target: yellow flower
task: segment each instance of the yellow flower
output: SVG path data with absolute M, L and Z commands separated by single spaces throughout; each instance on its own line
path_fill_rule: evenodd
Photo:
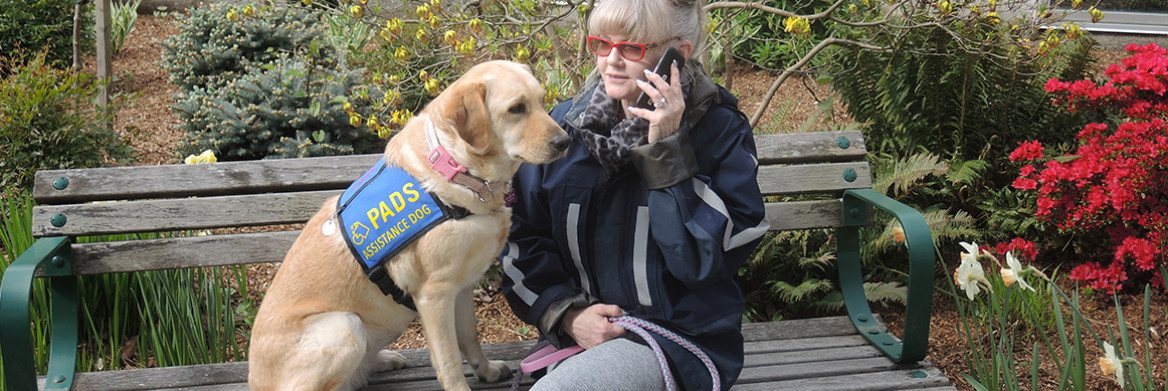
M 353 108 L 350 102 L 345 102 L 343 105 L 343 110 L 347 112 L 347 113 L 351 113 L 353 112 Z
M 403 62 L 407 62 L 409 59 L 409 54 L 408 50 L 404 47 L 399 47 L 395 52 L 395 58 L 400 61 Z
M 441 1 L 439 0 L 430 0 L 430 5 L 433 10 L 433 12 L 441 12 L 442 8 Z
M 1066 32 L 1067 39 L 1076 39 L 1082 36 L 1082 31 L 1080 27 L 1077 23 L 1073 23 L 1067 24 L 1065 22 L 1063 27 Z
M 1021 276 L 1023 269 L 1019 261 L 1013 256 L 1011 252 L 1006 252 L 1006 259 L 1008 268 L 1002 268 L 1000 271 L 1001 276 L 1006 286 L 1008 287 L 1017 282 L 1022 289 L 1028 289 L 1032 291 L 1036 290 L 1024 280 Z
M 1001 21 L 998 13 L 994 12 L 990 12 L 986 14 L 986 18 L 990 21 L 991 24 L 997 24 Z
M 421 19 L 426 19 L 428 20 L 431 15 L 430 7 L 427 5 L 421 5 L 416 8 L 416 12 L 417 16 Z
M 476 42 L 474 37 L 470 37 L 460 43 L 456 47 L 456 52 L 464 56 L 468 57 L 472 56 L 476 47 Z
M 457 43 L 456 37 L 457 33 L 452 30 L 447 30 L 444 34 L 443 41 L 447 44 L 452 46 L 456 46 L 458 42 Z
M 477 33 L 481 32 L 481 31 L 483 27 L 483 23 L 480 19 L 476 18 L 475 19 L 471 19 L 468 23 L 469 28 L 474 32 Z
M 435 78 L 431 78 L 425 82 L 424 88 L 430 95 L 434 96 L 438 95 L 439 89 L 439 81 Z
M 191 155 L 187 157 L 184 161 L 185 164 L 194 164 L 213 163 L 217 162 L 217 158 L 212 150 L 209 149 L 204 151 L 199 155 Z
M 372 114 L 371 114 L 368 120 L 368 126 L 373 129 L 375 129 L 375 130 L 379 128 L 379 124 L 376 115 Z
M 391 89 L 386 91 L 382 102 L 386 105 L 396 105 L 401 103 L 402 99 L 400 92 L 395 89 Z
M 423 42 L 427 41 L 429 36 L 425 29 L 423 27 L 419 27 L 417 31 L 416 32 L 415 37 L 418 41 Z
M 243 8 L 243 13 L 245 16 L 252 17 L 254 16 L 254 10 L 252 6 L 248 5 Z
M 235 9 L 232 9 L 228 11 L 227 15 L 226 15 L 229 20 L 233 22 L 237 22 L 239 21 L 239 17 Z
M 1124 388 L 1125 382 L 1124 383 L 1122 360 L 1117 357 L 1113 346 L 1107 342 L 1103 342 L 1103 345 L 1105 353 L 1104 357 L 1099 358 L 1099 365 L 1101 370 L 1105 376 L 1114 374 L 1117 382 L 1122 390 Z
M 953 10 L 953 3 L 947 0 L 942 0 L 937 5 L 938 9 L 942 12 L 943 15 L 949 15 Z
M 800 35 L 809 35 L 810 31 L 809 21 L 805 18 L 794 16 L 785 19 L 783 23 L 784 25 L 784 31 Z
M 350 125 L 354 127 L 360 127 L 362 124 L 362 117 L 358 114 L 351 114 L 350 117 Z
M 357 19 L 360 19 L 363 15 L 363 8 L 359 5 L 352 5 L 350 8 L 350 12 L 353 17 Z
M 1092 6 L 1089 10 L 1088 12 L 1091 17 L 1092 22 L 1097 22 L 1101 21 L 1104 17 L 1104 12 Z
M 976 260 L 977 248 L 976 243 L 971 243 L 962 242 L 959 244 L 967 250 L 961 254 L 961 262 L 954 274 L 954 279 L 956 284 L 965 291 L 967 296 L 971 301 L 980 292 L 979 281 L 982 282 L 986 281 L 982 265 Z
M 995 12 L 998 4 L 998 0 L 988 0 L 988 2 L 987 3 L 991 12 Z
M 1080 9 L 1082 5 L 1082 0 L 1071 0 L 1071 7 L 1074 9 Z
M 302 2 L 304 5 L 305 6 L 311 6 L 312 2 L 312 0 L 302 0 Z
M 515 61 L 523 63 L 527 61 L 530 57 L 530 52 L 523 46 L 521 45 L 516 48 L 515 53 Z

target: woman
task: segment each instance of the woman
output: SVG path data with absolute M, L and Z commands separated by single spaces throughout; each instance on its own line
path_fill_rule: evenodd
M 742 303 L 736 273 L 768 228 L 756 179 L 757 162 L 751 129 L 733 96 L 710 79 L 692 55 L 702 42 L 704 13 L 701 1 L 663 0 L 606 0 L 597 5 L 590 20 L 589 49 L 596 55 L 597 71 L 574 98 L 557 106 L 551 114 L 573 138 L 567 156 L 546 166 L 524 165 L 514 179 L 513 226 L 503 254 L 504 291 L 513 310 L 524 321 L 537 326 L 543 337 L 558 347 L 578 345 L 586 350 L 553 366 L 532 390 L 641 390 L 664 389 L 664 379 L 656 357 L 642 339 L 609 322 L 609 318 L 627 315 L 654 323 L 688 339 L 713 361 L 722 390 L 735 382 L 743 366 Z M 685 390 L 707 390 L 713 387 L 711 373 L 695 355 L 667 339 L 656 337 L 667 358 L 676 383 Z M 669 46 L 688 59 L 683 67 L 672 66 L 670 83 L 650 72 Z M 631 107 L 643 90 L 654 103 L 649 109 Z

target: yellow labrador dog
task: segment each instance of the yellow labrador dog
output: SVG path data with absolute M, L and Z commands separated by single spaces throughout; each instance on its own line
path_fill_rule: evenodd
M 252 390 L 351 390 L 364 386 L 370 373 L 404 367 L 402 355 L 382 348 L 396 340 L 415 317 L 419 315 L 437 377 L 445 390 L 469 390 L 463 370 L 462 356 L 479 379 L 492 383 L 511 376 L 511 371 L 502 361 L 488 361 L 478 343 L 471 290 L 499 254 L 510 227 L 511 210 L 503 203 L 507 184 L 522 162 L 547 163 L 564 155 L 570 138 L 544 110 L 544 90 L 527 66 L 502 60 L 477 64 L 441 94 L 389 141 L 384 156 L 384 168 L 399 168 L 412 177 L 414 181 L 377 195 L 384 200 L 345 222 L 336 197 L 330 199 L 308 223 L 287 254 L 259 309 L 250 342 L 249 385 Z M 417 206 L 428 193 L 456 217 L 434 224 L 373 269 L 361 255 L 384 249 L 388 240 L 403 234 L 397 230 L 422 223 L 415 218 L 435 214 L 431 206 Z M 367 231 L 372 226 L 391 229 L 379 235 Z

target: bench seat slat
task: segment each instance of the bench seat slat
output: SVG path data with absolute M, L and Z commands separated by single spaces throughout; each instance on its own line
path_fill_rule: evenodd
M 33 208 L 33 236 L 90 235 L 142 232 L 159 232 L 230 227 L 304 223 L 318 211 L 325 200 L 332 196 L 340 194 L 340 190 L 306 192 L 155 200 L 44 206 Z M 58 228 L 51 223 L 53 216 L 59 212 L 67 217 L 65 225 Z
M 180 197 L 332 189 L 343 189 L 358 178 L 376 162 L 380 155 L 366 155 L 231 162 L 223 162 L 214 164 L 141 166 L 39 171 L 35 174 L 34 193 L 39 205 L 94 201 Z M 68 178 L 68 186 L 62 190 L 54 189 L 53 182 L 60 177 Z
M 738 391 L 766 390 L 850 391 L 916 390 L 925 387 L 947 386 L 949 379 L 933 366 L 924 366 L 925 362 L 915 365 L 896 365 L 886 358 L 880 358 L 853 360 L 849 362 L 835 362 L 836 366 L 827 366 L 822 363 L 805 364 L 764 368 L 746 368 L 741 376 L 745 381 L 735 385 L 731 390 Z M 847 371 L 849 366 L 861 366 L 862 371 L 832 375 L 832 372 Z M 925 373 L 926 377 L 917 377 L 912 374 L 919 371 Z M 956 391 L 954 387 L 943 388 Z M 755 377 L 759 372 L 765 375 Z M 809 373 L 815 375 L 808 378 Z
M 855 330 L 841 331 L 844 327 L 852 327 L 845 316 L 744 324 L 743 331 L 747 341 L 745 348 L 748 354 L 740 382 L 731 389 L 778 389 L 771 385 L 758 382 L 791 381 L 827 376 L 870 376 L 881 384 L 896 386 L 887 379 L 891 373 L 900 374 L 918 366 L 896 366 L 855 335 Z M 77 374 L 74 389 L 135 390 L 173 389 L 214 391 L 246 390 L 247 362 L 85 373 Z M 427 351 L 423 349 L 398 350 L 406 358 L 407 368 L 374 374 L 363 391 L 388 390 L 439 390 Z M 488 357 L 506 361 L 513 369 L 534 344 L 534 340 L 483 345 Z M 509 389 L 510 382 L 487 384 L 472 380 L 470 385 L 475 389 Z M 767 345 L 786 345 L 785 351 L 776 351 Z M 816 346 L 815 341 L 838 347 Z M 469 367 L 464 367 L 465 374 L 471 376 Z M 530 385 L 530 378 L 525 378 L 523 384 Z M 860 382 L 868 382 L 869 377 L 862 377 Z M 831 386 L 832 380 L 820 380 Z M 931 384 L 918 381 L 911 384 Z M 938 371 L 929 376 L 940 375 Z

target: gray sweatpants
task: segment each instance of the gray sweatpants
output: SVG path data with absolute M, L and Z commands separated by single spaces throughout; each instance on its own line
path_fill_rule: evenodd
M 655 354 L 651 348 L 625 338 L 618 338 L 606 342 L 568 358 L 550 367 L 548 374 L 535 383 L 530 390 L 535 391 L 566 391 L 665 390 L 664 378 Z

